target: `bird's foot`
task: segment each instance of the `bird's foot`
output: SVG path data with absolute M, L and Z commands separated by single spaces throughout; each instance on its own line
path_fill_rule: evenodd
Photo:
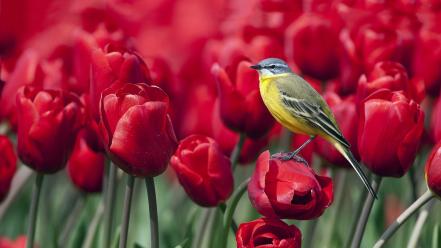
M 294 152 L 283 153 L 283 152 L 273 154 L 272 156 L 271 154 L 271 159 L 280 159 L 278 160 L 286 161 L 293 160 L 297 162 L 303 163 L 308 166 L 310 166 L 309 165 L 305 159 L 297 155 L 298 152 L 294 151 Z

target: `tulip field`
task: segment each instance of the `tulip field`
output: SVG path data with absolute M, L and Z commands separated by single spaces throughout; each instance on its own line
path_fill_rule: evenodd
M 441 0 L 242 0 L 134 0 L 128 1 L 106 0 L 0 0 L 0 248 L 126 248 L 270 248 L 359 248 L 376 247 L 441 248 Z

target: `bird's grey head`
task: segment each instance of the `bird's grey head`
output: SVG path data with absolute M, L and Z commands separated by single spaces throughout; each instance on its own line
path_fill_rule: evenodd
M 259 62 L 258 64 L 251 66 L 251 68 L 256 70 L 258 71 L 260 76 L 264 76 L 275 75 L 285 73 L 289 73 L 293 71 L 289 68 L 289 67 L 286 62 L 280 59 L 276 58 L 268 58 Z

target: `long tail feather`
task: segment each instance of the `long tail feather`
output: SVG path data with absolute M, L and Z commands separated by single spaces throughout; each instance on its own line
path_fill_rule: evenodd
M 360 165 L 351 152 L 348 148 L 344 147 L 339 144 L 336 144 L 336 147 L 339 151 L 348 161 L 354 169 L 361 180 L 371 195 L 376 199 L 378 198 L 376 193 L 370 184 L 367 178 Z

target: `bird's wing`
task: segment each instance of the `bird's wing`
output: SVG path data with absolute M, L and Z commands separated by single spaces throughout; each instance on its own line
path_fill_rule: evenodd
M 346 140 L 341 133 L 338 128 L 325 112 L 323 108 L 320 105 L 309 102 L 307 100 L 294 97 L 291 96 L 286 92 L 281 91 L 281 98 L 282 102 L 291 114 L 296 117 L 300 118 L 304 120 L 309 124 L 315 127 L 320 129 L 326 133 L 346 147 L 350 147 L 350 144 Z

